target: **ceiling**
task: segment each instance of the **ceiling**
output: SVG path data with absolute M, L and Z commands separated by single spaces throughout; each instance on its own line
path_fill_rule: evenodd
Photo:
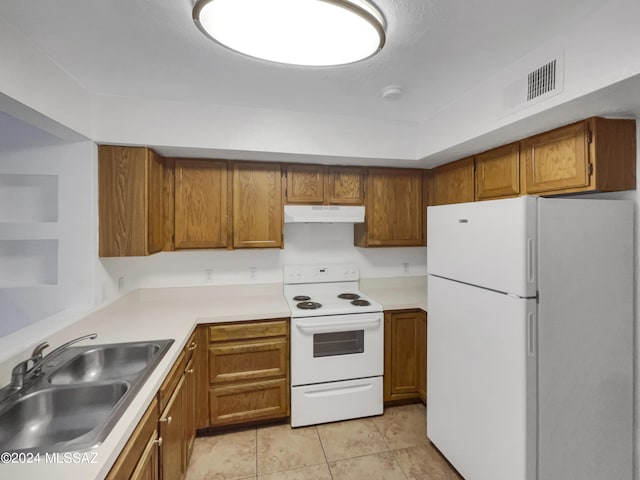
M 601 0 L 443 0 L 376 0 L 387 21 L 387 44 L 378 55 L 356 64 L 334 67 L 295 67 L 261 61 L 234 53 L 204 37 L 191 20 L 192 1 L 184 0 L 1 0 L 0 16 L 23 33 L 40 49 L 90 92 L 99 95 L 149 98 L 185 102 L 194 102 L 421 122 L 429 118 L 494 73 L 535 48 L 541 41 L 552 37 L 602 4 Z M 399 84 L 406 92 L 399 101 L 392 102 L 381 99 L 381 88 Z

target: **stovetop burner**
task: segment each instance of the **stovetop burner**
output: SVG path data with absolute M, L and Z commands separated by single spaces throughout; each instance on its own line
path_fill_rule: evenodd
M 350 302 L 352 305 L 359 306 L 369 306 L 370 304 L 371 303 L 367 300 L 361 299 L 356 299 Z
M 338 298 L 342 299 L 353 300 L 360 298 L 360 295 L 353 293 L 343 293 L 338 295 Z
M 310 300 L 311 297 L 304 295 L 296 295 L 298 296 L 294 296 L 293 299 L 294 301 L 301 302 Z
M 313 310 L 321 308 L 322 305 L 320 303 L 308 301 L 299 302 L 296 306 L 301 309 L 306 310 Z

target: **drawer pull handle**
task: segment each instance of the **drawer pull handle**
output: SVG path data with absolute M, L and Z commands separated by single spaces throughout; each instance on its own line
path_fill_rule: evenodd
M 184 371 L 186 372 L 184 373 L 189 374 L 193 374 L 194 370 L 195 369 L 191 368 Z
M 167 416 L 169 417 L 159 419 L 159 422 L 166 422 L 167 424 L 171 424 L 172 420 L 172 418 L 171 416 Z
M 189 351 L 192 351 L 196 349 L 197 348 L 197 344 L 196 342 L 192 342 L 192 343 L 188 348 Z
M 157 444 L 158 447 L 162 446 L 163 441 L 162 437 L 159 438 L 153 441 L 154 444 Z

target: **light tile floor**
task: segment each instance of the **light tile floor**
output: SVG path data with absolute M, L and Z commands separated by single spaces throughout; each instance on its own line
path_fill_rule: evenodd
M 197 438 L 187 473 L 187 480 L 387 480 L 462 480 L 428 441 L 425 432 L 426 419 L 425 408 L 422 404 L 386 408 L 383 416 L 292 429 L 289 425 L 278 425 L 207 437 Z

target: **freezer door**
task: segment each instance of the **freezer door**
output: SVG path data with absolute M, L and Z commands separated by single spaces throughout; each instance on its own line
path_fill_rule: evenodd
M 428 259 L 427 263 L 428 273 L 524 297 L 536 296 L 536 217 L 537 197 L 519 197 L 511 199 L 437 206 L 428 208 Z
M 495 292 L 435 277 L 429 277 L 428 313 L 427 436 L 466 480 L 535 480 L 536 439 L 535 417 L 536 405 L 536 300 L 516 298 Z

